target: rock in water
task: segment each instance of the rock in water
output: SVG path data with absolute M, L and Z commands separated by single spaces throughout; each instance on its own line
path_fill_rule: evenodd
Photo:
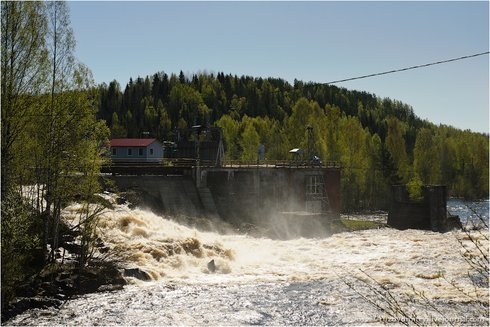
M 125 204 L 127 202 L 126 198 L 122 197 L 117 197 L 116 199 L 116 203 L 119 205 Z
M 138 268 L 125 268 L 124 271 L 124 276 L 131 277 L 133 277 L 144 281 L 148 281 L 152 279 L 151 278 L 150 275 L 146 272 Z
M 208 270 L 211 272 L 215 272 L 216 271 L 216 267 L 214 259 L 210 261 L 207 265 Z

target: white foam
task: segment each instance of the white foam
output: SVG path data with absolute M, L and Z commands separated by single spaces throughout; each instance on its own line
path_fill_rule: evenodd
M 475 288 L 465 279 L 469 268 L 461 253 L 461 246 L 457 240 L 461 233 L 437 233 L 428 231 L 412 230 L 401 231 L 388 228 L 336 234 L 326 239 L 298 239 L 285 241 L 239 235 L 221 235 L 217 233 L 203 232 L 179 224 L 166 217 L 162 217 L 141 209 L 130 209 L 125 205 L 115 205 L 115 210 L 107 210 L 102 214 L 99 226 L 99 235 L 126 267 L 138 267 L 149 273 L 153 279 L 193 284 L 236 283 L 246 283 L 264 281 L 293 281 L 341 278 L 365 272 L 380 282 L 402 291 L 408 291 L 413 287 L 423 290 L 432 298 L 447 298 L 463 300 L 464 296 L 444 279 L 458 281 L 464 289 L 473 292 Z M 212 274 L 207 268 L 207 264 L 211 259 L 215 260 L 217 270 Z M 77 206 L 69 208 L 64 212 L 77 211 Z M 476 292 L 485 292 L 484 288 Z

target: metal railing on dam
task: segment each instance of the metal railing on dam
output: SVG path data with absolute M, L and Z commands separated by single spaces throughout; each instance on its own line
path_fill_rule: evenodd
M 248 167 L 252 168 L 256 167 L 275 168 L 275 167 L 280 168 L 340 168 L 341 166 L 339 162 L 330 161 L 328 162 L 317 164 L 308 163 L 307 161 L 287 160 L 268 160 L 254 161 L 232 160 L 225 160 L 221 166 L 221 167 L 234 168 L 234 167 L 241 168 Z
M 114 162 L 108 165 L 101 166 L 101 173 L 117 175 L 181 175 L 190 174 L 192 169 L 196 167 L 209 168 L 294 168 L 298 169 L 305 168 L 342 168 L 338 162 L 329 162 L 318 164 L 312 164 L 304 161 L 286 160 L 270 160 L 254 161 L 232 160 L 225 160 L 218 164 L 212 161 L 199 160 L 192 158 L 173 158 L 169 159 L 165 159 L 161 162 Z

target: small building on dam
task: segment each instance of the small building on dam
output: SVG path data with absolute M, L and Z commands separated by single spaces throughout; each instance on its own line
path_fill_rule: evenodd
M 110 150 L 112 162 L 149 162 L 158 163 L 162 161 L 164 156 L 162 144 L 156 138 L 144 138 L 140 139 L 130 138 L 123 138 L 117 139 L 118 138 L 110 140 Z

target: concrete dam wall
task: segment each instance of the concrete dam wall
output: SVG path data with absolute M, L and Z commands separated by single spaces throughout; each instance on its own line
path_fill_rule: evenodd
M 126 175 L 128 176 L 113 176 L 109 178 L 114 181 L 119 191 L 126 192 L 134 192 L 138 194 L 139 199 L 137 205 L 150 209 L 156 212 L 171 215 L 177 215 L 200 216 L 205 214 L 203 207 L 193 180 L 190 176 L 157 176 L 153 175 L 137 176 Z
M 285 220 L 313 219 L 323 221 L 338 220 L 340 216 L 341 201 L 340 192 L 340 168 L 308 167 L 243 167 L 239 168 L 215 167 L 194 167 L 179 175 L 144 175 L 140 176 L 118 175 L 111 177 L 120 191 L 133 191 L 142 197 L 143 205 L 157 212 L 172 215 L 218 218 L 236 225 L 247 223 L 262 225 L 269 223 L 271 218 Z

